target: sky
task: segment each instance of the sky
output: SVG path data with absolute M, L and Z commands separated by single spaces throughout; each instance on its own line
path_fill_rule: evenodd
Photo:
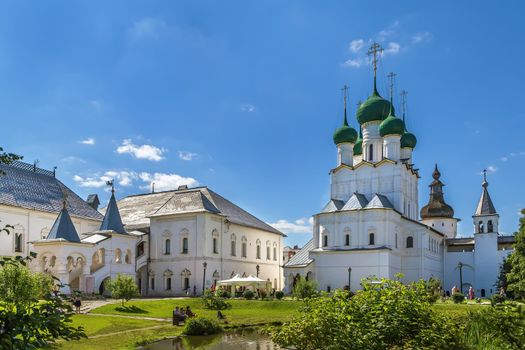
M 8 1 L 0 1 L 0 146 L 47 170 L 57 166 L 57 177 L 84 198 L 96 192 L 106 204 L 109 196 L 104 181 L 115 178 L 118 197 L 150 191 L 152 181 L 157 191 L 175 188 L 183 184 L 191 186 L 205 185 L 287 234 L 286 245 L 305 244 L 311 237 L 311 217 L 329 201 L 329 172 L 336 164 L 336 149 L 331 138 L 334 131 L 342 123 L 342 85 L 349 85 L 349 112 L 352 126 L 358 127 L 354 117 L 357 101 L 366 99 L 372 89 L 372 70 L 365 54 L 371 42 L 377 41 L 385 48 L 378 71 L 378 84 L 381 95 L 388 97 L 387 73 L 396 72 L 394 104 L 400 110 L 399 91 L 408 90 L 407 126 L 419 139 L 414 155 L 415 167 L 420 169 L 419 195 L 421 207 L 427 203 L 432 171 L 436 162 L 442 174 L 446 201 L 455 208 L 455 216 L 460 218 L 459 235 L 472 235 L 472 217 L 481 193 L 482 169 L 488 169 L 489 192 L 500 215 L 500 232 L 511 235 L 517 228 L 520 209 L 525 208 L 523 177 L 525 166 L 525 145 L 523 141 L 525 67 L 522 63 L 525 3 L 518 1 L 402 1 L 127 1 Z

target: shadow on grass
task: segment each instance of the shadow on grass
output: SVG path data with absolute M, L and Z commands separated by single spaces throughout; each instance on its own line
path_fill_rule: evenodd
M 128 313 L 145 314 L 149 312 L 145 310 L 138 307 L 134 305 L 129 306 L 125 305 L 123 305 L 115 308 L 116 311 L 121 312 Z

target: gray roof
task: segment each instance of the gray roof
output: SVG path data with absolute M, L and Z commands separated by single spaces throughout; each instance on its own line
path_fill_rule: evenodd
M 294 255 L 292 257 L 284 266 L 285 267 L 303 267 L 309 265 L 309 264 L 314 261 L 309 257 L 309 252 L 314 249 L 313 239 L 309 241 Z
M 169 215 L 189 213 L 208 212 L 224 216 L 232 223 L 255 228 L 282 235 L 284 234 L 254 216 L 206 187 L 197 187 L 199 188 L 176 190 L 128 196 L 118 201 L 118 206 L 122 219 L 128 231 L 134 229 L 145 229 L 149 228 L 149 217 L 153 217 Z
M 122 234 L 127 234 L 126 230 L 124 229 L 118 207 L 115 198 L 113 189 L 108 206 L 107 205 L 106 209 L 104 218 L 100 228 L 101 231 L 108 230 L 116 232 Z
M 321 211 L 321 213 L 335 212 L 336 211 L 341 210 L 342 207 L 343 209 L 344 203 L 342 200 L 331 199 L 325 206 Z
M 482 185 L 483 186 L 483 190 L 475 213 L 476 216 L 485 215 L 493 215 L 497 213 L 489 194 L 487 189 L 488 185 L 488 182 L 484 181 Z
M 368 203 L 367 197 L 362 194 L 355 192 L 354 193 L 343 207 L 343 210 L 348 210 L 361 209 L 365 208 Z
M 33 165 L 18 161 L 8 165 L 0 164 L 0 171 L 5 172 L 5 175 L 0 175 L 0 204 L 54 213 L 58 213 L 62 210 L 64 195 L 67 195 L 67 207 L 69 215 L 97 220 L 102 220 L 102 215 L 90 206 L 83 200 L 54 176 L 53 172 L 35 167 Z
M 516 243 L 516 236 L 512 235 L 507 235 L 509 236 L 498 236 L 498 243 Z
M 72 221 L 64 204 L 63 207 L 54 223 L 46 239 L 46 240 L 59 239 L 63 239 L 70 242 L 80 242 L 80 239 Z
M 379 194 L 376 193 L 374 196 L 366 206 L 366 208 L 388 208 L 393 209 L 394 207 L 386 196 Z

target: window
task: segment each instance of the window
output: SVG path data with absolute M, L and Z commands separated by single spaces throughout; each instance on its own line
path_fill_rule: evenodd
M 236 256 L 236 241 L 232 240 L 231 243 L 231 256 Z
M 241 254 L 243 258 L 246 258 L 247 256 L 247 243 L 244 241 L 243 240 L 241 247 Z
M 188 254 L 188 239 L 187 237 L 183 237 L 182 240 L 182 254 Z
M 328 235 L 325 234 L 323 237 L 323 247 L 329 246 L 328 245 Z
M 171 290 L 172 286 L 171 285 L 171 277 L 168 277 L 166 280 L 166 290 Z
M 269 260 L 271 259 L 270 248 L 270 246 L 267 246 L 266 249 L 266 259 Z
M 369 146 L 368 159 L 369 161 L 373 161 L 373 144 L 370 144 Z
M 412 236 L 408 236 L 406 240 L 406 248 L 413 248 L 413 238 Z
M 479 221 L 478 226 L 478 233 L 483 233 L 484 231 L 484 226 L 482 221 Z
M 274 245 L 273 250 L 273 260 L 276 261 L 277 261 L 277 249 Z
M 217 238 L 214 237 L 213 240 L 213 252 L 214 254 L 218 254 Z
M 350 234 L 346 234 L 345 237 L 345 245 L 348 246 L 350 245 Z
M 256 257 L 257 259 L 261 259 L 261 249 L 260 242 L 257 243 L 256 252 Z
M 131 250 L 128 249 L 126 252 L 125 259 L 125 263 L 127 264 L 131 264 Z
M 183 282 L 183 289 L 187 291 L 190 287 L 189 277 L 188 279 L 188 277 L 184 277 Z
M 118 247 L 115 251 L 115 263 L 121 263 L 122 261 L 122 256 L 121 258 L 122 253 L 120 249 Z
M 493 233 L 493 224 L 492 220 L 489 220 L 487 224 L 487 232 L 491 233 L 492 231 Z
M 395 237 L 395 248 L 398 248 L 398 235 L 396 232 Z
M 151 279 L 151 290 L 155 290 L 155 279 L 153 276 Z
M 233 234 L 230 236 L 231 242 L 231 256 L 236 256 L 236 236 L 237 235 Z
M 165 250 L 164 254 L 167 255 L 171 254 L 171 241 L 170 239 L 166 239 L 165 242 Z
M 369 236 L 369 245 L 375 245 L 375 235 L 374 233 L 370 233 Z
M 22 252 L 23 248 L 22 240 L 23 236 L 22 233 L 15 233 L 15 252 Z
M 145 242 L 140 242 L 137 246 L 137 257 L 138 257 L 142 256 L 145 252 Z

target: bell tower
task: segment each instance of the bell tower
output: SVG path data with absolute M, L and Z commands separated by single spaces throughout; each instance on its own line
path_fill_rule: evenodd
M 490 196 L 488 190 L 488 184 L 486 176 L 488 171 L 484 170 L 483 172 L 482 193 L 475 212 L 473 216 L 474 231 L 476 234 L 483 233 L 498 233 L 498 228 L 499 214 L 497 213 Z

